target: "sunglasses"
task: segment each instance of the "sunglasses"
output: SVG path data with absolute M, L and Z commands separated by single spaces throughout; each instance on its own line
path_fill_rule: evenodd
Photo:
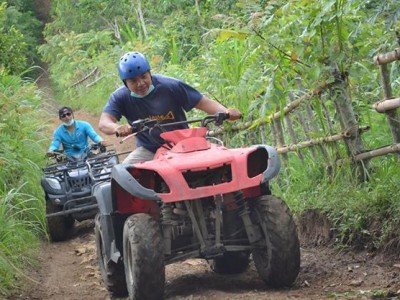
M 68 116 L 68 117 L 72 115 L 71 114 L 73 113 L 70 112 L 60 115 L 61 118 L 64 118 Z

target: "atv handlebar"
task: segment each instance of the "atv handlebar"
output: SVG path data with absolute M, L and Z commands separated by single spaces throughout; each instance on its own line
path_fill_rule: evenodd
M 114 156 L 120 155 L 115 152 L 115 148 L 112 147 L 114 145 L 103 145 L 100 143 L 94 143 L 87 147 L 84 153 L 79 156 L 67 156 L 64 150 L 55 150 L 49 158 L 47 166 L 42 169 L 45 174 L 51 174 L 79 168 L 93 162 L 104 161 Z M 111 146 L 111 150 L 106 148 Z M 97 152 L 95 151 L 100 150 Z
M 54 159 L 57 163 L 70 162 L 75 162 L 81 160 L 83 160 L 89 156 L 92 151 L 100 151 L 96 153 L 104 153 L 107 151 L 107 147 L 112 145 L 104 145 L 99 142 L 98 143 L 94 143 L 85 148 L 83 153 L 78 156 L 83 156 L 78 158 L 73 156 L 67 156 L 64 150 L 55 150 L 52 152 L 48 152 L 47 155 L 50 159 Z
M 223 121 L 228 120 L 230 116 L 228 113 L 219 112 L 213 115 L 208 115 L 202 118 L 198 119 L 188 120 L 161 124 L 158 120 L 144 119 L 140 119 L 132 122 L 131 124 L 132 134 L 135 135 L 142 132 L 151 130 L 153 128 L 158 127 L 162 129 L 164 128 L 171 127 L 179 125 L 185 125 L 200 122 L 202 127 L 207 127 L 209 123 L 213 123 L 218 126 L 222 125 Z M 115 136 L 119 137 L 118 131 Z

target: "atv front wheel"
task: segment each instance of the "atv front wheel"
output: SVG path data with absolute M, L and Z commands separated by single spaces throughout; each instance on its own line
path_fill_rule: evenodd
M 164 246 L 159 225 L 156 220 L 147 214 L 140 213 L 130 216 L 125 222 L 123 232 L 123 251 L 126 279 L 129 295 L 129 299 L 154 299 L 156 300 L 163 299 L 165 280 Z
M 121 260 L 116 263 L 108 259 L 105 254 L 104 242 L 102 231 L 101 229 L 100 216 L 98 213 L 95 218 L 95 227 L 94 229 L 95 233 L 96 251 L 99 263 L 100 270 L 103 281 L 105 284 L 107 289 L 113 297 L 126 297 L 128 294 L 125 278 L 125 275 L 123 261 Z
M 52 241 L 55 242 L 62 241 L 66 240 L 69 236 L 73 228 L 75 220 L 69 215 L 65 216 L 56 216 L 47 218 L 48 232 Z M 46 201 L 46 214 L 50 214 L 62 211 L 62 207 L 53 204 L 49 201 Z
M 282 200 L 269 195 L 265 195 L 256 199 L 252 209 L 252 220 L 259 225 L 265 240 L 265 247 L 257 247 L 252 250 L 252 254 L 255 266 L 261 279 L 268 285 L 275 288 L 287 287 L 293 284 L 299 272 L 300 266 L 300 246 L 295 223 L 288 207 Z

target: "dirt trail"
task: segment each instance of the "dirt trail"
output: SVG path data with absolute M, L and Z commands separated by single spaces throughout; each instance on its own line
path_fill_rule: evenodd
M 206 262 L 202 260 L 192 259 L 167 266 L 166 271 L 166 299 L 185 299 L 189 300 L 202 299 L 312 299 L 371 299 L 374 293 L 377 297 L 372 299 L 399 299 L 400 281 L 399 283 L 400 261 L 387 261 L 384 257 L 378 256 L 374 257 L 367 253 L 340 253 L 328 248 L 302 248 L 302 254 L 301 271 L 293 287 L 286 290 L 276 290 L 268 289 L 258 277 L 253 264 L 244 274 L 224 276 L 211 272 Z M 68 241 L 56 243 L 43 243 L 40 256 L 41 268 L 37 271 L 27 275 L 37 282 L 32 284 L 29 289 L 10 299 L 53 300 L 111 299 L 103 285 L 97 263 L 92 220 L 79 223 L 72 238 Z

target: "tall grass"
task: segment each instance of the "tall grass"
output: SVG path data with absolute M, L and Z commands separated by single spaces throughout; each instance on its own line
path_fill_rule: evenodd
M 367 248 L 371 250 L 382 249 L 392 243 L 395 247 L 399 247 L 400 233 L 398 229 L 400 224 L 400 207 L 398 185 L 400 178 L 400 167 L 395 156 L 387 156 L 376 158 L 370 162 L 370 176 L 368 181 L 362 182 L 355 178 L 349 165 L 344 165 L 334 170 L 324 168 L 324 161 L 316 161 L 308 158 L 305 162 L 291 162 L 290 170 L 282 170 L 279 178 L 273 181 L 272 188 L 274 193 L 285 200 L 295 214 L 299 215 L 308 209 L 317 209 L 326 214 L 332 223 L 332 230 L 336 238 L 336 244 L 341 247 L 347 246 Z
M 22 80 L 18 77 L 3 74 L 0 78 L 0 166 L 0 296 L 5 296 L 16 284 L 24 269 L 29 265 L 35 264 L 34 254 L 40 242 L 40 238 L 45 236 L 45 227 L 46 229 L 44 202 L 40 182 L 41 171 L 39 166 L 44 162 L 44 138 L 41 133 L 44 127 L 43 120 L 43 113 L 40 109 L 41 96 L 35 85 L 31 82 Z

